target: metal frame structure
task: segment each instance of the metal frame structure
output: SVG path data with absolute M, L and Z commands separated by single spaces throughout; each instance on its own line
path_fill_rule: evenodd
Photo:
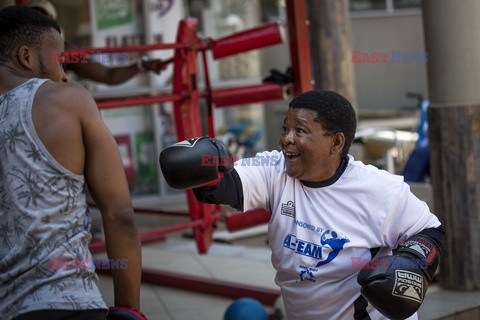
M 197 19 L 187 18 L 180 21 L 177 36 L 177 42 L 173 44 L 146 45 L 123 47 L 68 50 L 68 54 L 87 54 L 92 51 L 104 53 L 140 51 L 163 49 L 175 49 L 174 57 L 170 61 L 174 62 L 173 89 L 171 95 L 161 95 L 102 100 L 96 101 L 99 109 L 117 108 L 131 106 L 164 102 L 173 102 L 177 136 L 179 141 L 195 137 L 207 135 L 214 137 L 213 114 L 213 104 L 217 107 L 226 107 L 248 103 L 283 99 L 285 90 L 282 85 L 274 83 L 267 83 L 214 90 L 210 86 L 206 61 L 206 50 L 212 50 L 213 54 L 222 57 L 264 46 L 267 38 L 270 44 L 275 44 L 282 41 L 278 24 L 274 23 L 216 40 L 209 39 L 205 40 L 199 39 L 196 34 Z M 191 190 L 186 190 L 191 222 L 165 229 L 154 230 L 140 235 L 142 241 L 154 241 L 156 237 L 163 239 L 166 233 L 192 228 L 199 253 L 203 254 L 207 253 L 210 246 L 215 223 L 220 219 L 219 207 L 201 203 L 196 200 Z M 201 91 L 198 84 L 197 69 L 197 53 L 202 53 L 205 76 L 205 90 Z M 199 100 L 205 98 L 207 103 L 207 132 L 203 132 Z M 97 252 L 105 247 L 105 242 L 96 242 L 91 243 L 91 249 Z M 236 47 L 236 51 L 227 48 L 235 43 L 245 44 Z M 158 211 L 158 214 L 169 214 L 164 211 Z

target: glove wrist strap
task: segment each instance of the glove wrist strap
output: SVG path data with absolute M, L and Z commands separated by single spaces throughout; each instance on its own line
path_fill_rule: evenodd
M 122 311 L 127 312 L 136 316 L 140 320 L 147 320 L 147 319 L 143 313 L 138 310 L 129 307 L 121 306 L 113 306 L 108 309 L 108 313 L 112 312 Z
M 427 236 L 418 234 L 408 239 L 398 251 L 398 254 L 408 254 L 413 256 L 418 259 L 418 263 L 427 275 L 429 282 L 432 280 L 437 268 L 439 263 L 439 259 L 440 251 L 432 240 Z

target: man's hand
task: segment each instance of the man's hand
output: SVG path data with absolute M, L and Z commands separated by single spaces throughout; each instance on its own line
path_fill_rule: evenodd
M 172 62 L 173 62 L 173 58 L 167 60 L 155 59 L 148 59 L 142 58 L 141 62 L 142 62 L 143 69 L 146 71 L 150 71 L 155 73 L 158 74 L 162 71 Z

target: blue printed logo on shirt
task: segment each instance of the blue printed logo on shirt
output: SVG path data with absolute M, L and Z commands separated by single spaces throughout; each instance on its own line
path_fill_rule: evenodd
M 325 230 L 320 237 L 320 244 L 312 243 L 298 238 L 294 235 L 290 234 L 286 235 L 283 242 L 284 247 L 294 251 L 295 253 L 310 257 L 315 259 L 320 260 L 314 267 L 319 267 L 328 263 L 335 259 L 343 248 L 344 244 L 351 241 L 347 238 L 340 238 L 335 231 Z M 324 260 L 322 250 L 328 251 L 328 255 Z

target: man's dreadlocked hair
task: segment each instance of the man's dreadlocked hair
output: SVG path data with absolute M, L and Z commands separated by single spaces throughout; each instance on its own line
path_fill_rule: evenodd
M 49 32 L 52 28 L 56 30 L 60 33 L 60 28 L 56 22 L 34 10 L 34 9 L 24 6 L 14 5 L 16 6 L 10 6 L 0 10 L 0 65 L 4 65 L 8 61 L 12 51 L 21 46 L 24 45 L 31 47 L 38 48 L 43 38 L 45 32 Z
M 314 120 L 322 125 L 323 129 L 330 133 L 342 132 L 345 136 L 345 144 L 342 152 L 342 156 L 346 156 L 354 139 L 356 130 L 356 116 L 355 111 L 350 102 L 338 93 L 331 91 L 319 91 L 313 90 L 301 94 L 296 97 L 290 102 L 289 107 L 294 109 L 303 108 L 316 111 L 317 116 Z

